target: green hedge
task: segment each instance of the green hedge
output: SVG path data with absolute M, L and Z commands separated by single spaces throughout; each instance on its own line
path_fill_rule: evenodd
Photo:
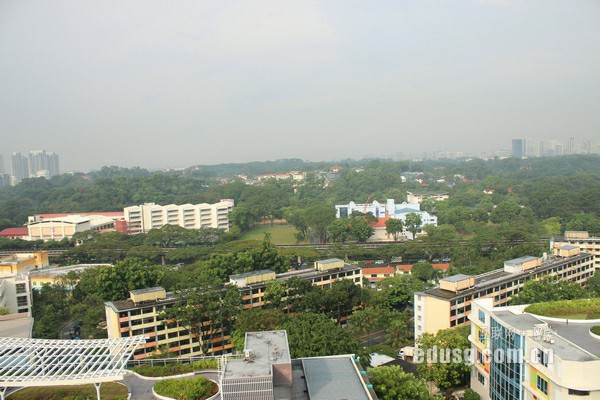
M 217 368 L 217 362 L 216 358 L 211 360 L 204 360 L 195 362 L 191 364 L 167 364 L 166 366 L 160 365 L 144 365 L 132 368 L 133 371 L 141 375 L 149 377 L 157 377 L 178 375 L 202 370 Z
M 574 315 L 581 315 L 584 317 L 579 319 L 600 319 L 600 298 L 589 299 L 567 300 L 549 302 L 533 304 L 525 308 L 525 312 L 550 317 L 555 317 L 562 318 Z
M 600 336 L 600 326 L 595 326 L 591 328 L 591 332 L 596 335 Z
M 166 379 L 159 382 L 154 386 L 154 390 L 157 394 L 179 400 L 202 400 L 214 395 L 217 391 L 217 385 L 213 382 L 203 377 L 199 376 L 200 377 L 176 379 Z

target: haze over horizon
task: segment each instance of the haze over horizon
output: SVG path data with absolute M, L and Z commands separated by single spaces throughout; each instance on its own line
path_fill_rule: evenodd
M 489 0 L 400 2 L 312 1 L 293 2 L 277 1 L 171 2 L 123 1 L 7 0 L 0 2 L 0 131 L 3 141 L 0 151 L 7 163 L 12 152 L 45 149 L 60 154 L 61 171 L 97 169 L 105 165 L 136 166 L 151 169 L 197 165 L 297 158 L 316 161 L 441 151 L 480 152 L 509 147 L 512 138 L 599 140 L 600 128 L 600 3 L 592 0 L 578 2 Z

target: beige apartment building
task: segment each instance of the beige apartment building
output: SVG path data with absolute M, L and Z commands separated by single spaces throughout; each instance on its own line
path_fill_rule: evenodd
M 440 330 L 468 324 L 472 301 L 479 298 L 493 298 L 493 306 L 503 306 L 507 305 L 511 297 L 519 292 L 527 281 L 532 279 L 537 280 L 549 276 L 582 284 L 594 274 L 594 257 L 590 254 L 580 252 L 579 247 L 566 245 L 555 249 L 553 255 L 541 257 L 527 256 L 505 262 L 503 268 L 479 275 L 473 276 L 460 274 L 441 279 L 438 287 L 415 293 L 414 298 L 414 327 L 415 339 L 426 333 L 435 333 Z
M 154 203 L 147 203 L 137 206 L 125 207 L 124 212 L 128 232 L 133 234 L 140 233 L 146 233 L 152 229 L 158 229 L 166 225 L 176 225 L 187 229 L 214 228 L 222 229 L 228 231 L 230 227 L 228 214 L 232 211 L 234 204 L 234 200 L 224 199 L 218 203 L 212 204 L 207 203 L 178 205 L 172 204 L 162 206 Z
M 571 245 L 578 246 L 581 252 L 592 254 L 595 258 L 595 265 L 596 269 L 600 269 L 600 237 L 591 237 L 587 231 L 565 231 L 564 236 L 551 238 L 550 245 L 551 250 L 566 245 Z
M 227 332 L 220 332 L 210 337 L 202 337 L 202 341 L 212 341 L 213 346 L 210 354 L 203 354 L 198 342 L 192 342 L 189 331 L 176 323 L 166 324 L 160 313 L 176 304 L 178 298 L 161 287 L 156 287 L 131 291 L 129 299 L 105 303 L 108 337 L 113 338 L 143 335 L 147 336 L 146 344 L 135 352 L 134 359 L 142 359 L 161 349 L 166 349 L 179 356 L 219 355 L 230 352 L 234 345 L 229 342 L 230 336 Z M 295 277 L 305 280 L 316 286 L 329 286 L 338 279 L 351 279 L 356 285 L 362 285 L 361 267 L 347 264 L 338 259 L 329 259 L 315 262 L 313 267 L 279 274 L 269 270 L 264 270 L 230 276 L 230 283 L 237 285 L 242 296 L 244 309 L 259 307 L 264 304 L 264 295 L 268 282 L 278 280 L 285 280 Z

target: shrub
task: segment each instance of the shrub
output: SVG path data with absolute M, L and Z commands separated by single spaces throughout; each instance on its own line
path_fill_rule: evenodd
M 153 377 L 170 376 L 183 374 L 201 370 L 212 369 L 217 367 L 217 359 L 212 359 L 210 360 L 205 360 L 197 361 L 191 364 L 181 364 L 153 365 L 144 365 L 132 368 L 133 371 L 141 375 L 149 377 Z
M 166 379 L 159 382 L 154 386 L 155 392 L 160 395 L 177 399 L 178 400 L 202 400 L 214 395 L 217 391 L 217 385 L 213 382 L 203 377 L 193 377 L 195 378 L 173 379 Z
M 585 315 L 585 319 L 593 319 L 600 318 L 600 298 L 589 299 L 567 300 L 532 304 L 525 308 L 525 312 L 550 317 L 558 317 L 558 318 L 575 314 L 580 314 Z

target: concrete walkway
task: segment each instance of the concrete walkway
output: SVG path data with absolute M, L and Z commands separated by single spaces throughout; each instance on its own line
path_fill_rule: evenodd
M 133 374 L 130 373 L 125 375 L 123 381 L 119 381 L 127 386 L 128 390 L 131 394 L 131 400 L 143 400 L 156 399 L 152 392 L 152 387 L 161 380 L 148 380 L 140 378 Z M 218 382 L 218 373 L 214 370 L 208 370 L 195 373 L 195 376 L 202 376 L 213 381 Z M 163 379 L 168 379 L 173 378 L 168 376 Z M 175 378 L 179 380 L 183 378 Z

